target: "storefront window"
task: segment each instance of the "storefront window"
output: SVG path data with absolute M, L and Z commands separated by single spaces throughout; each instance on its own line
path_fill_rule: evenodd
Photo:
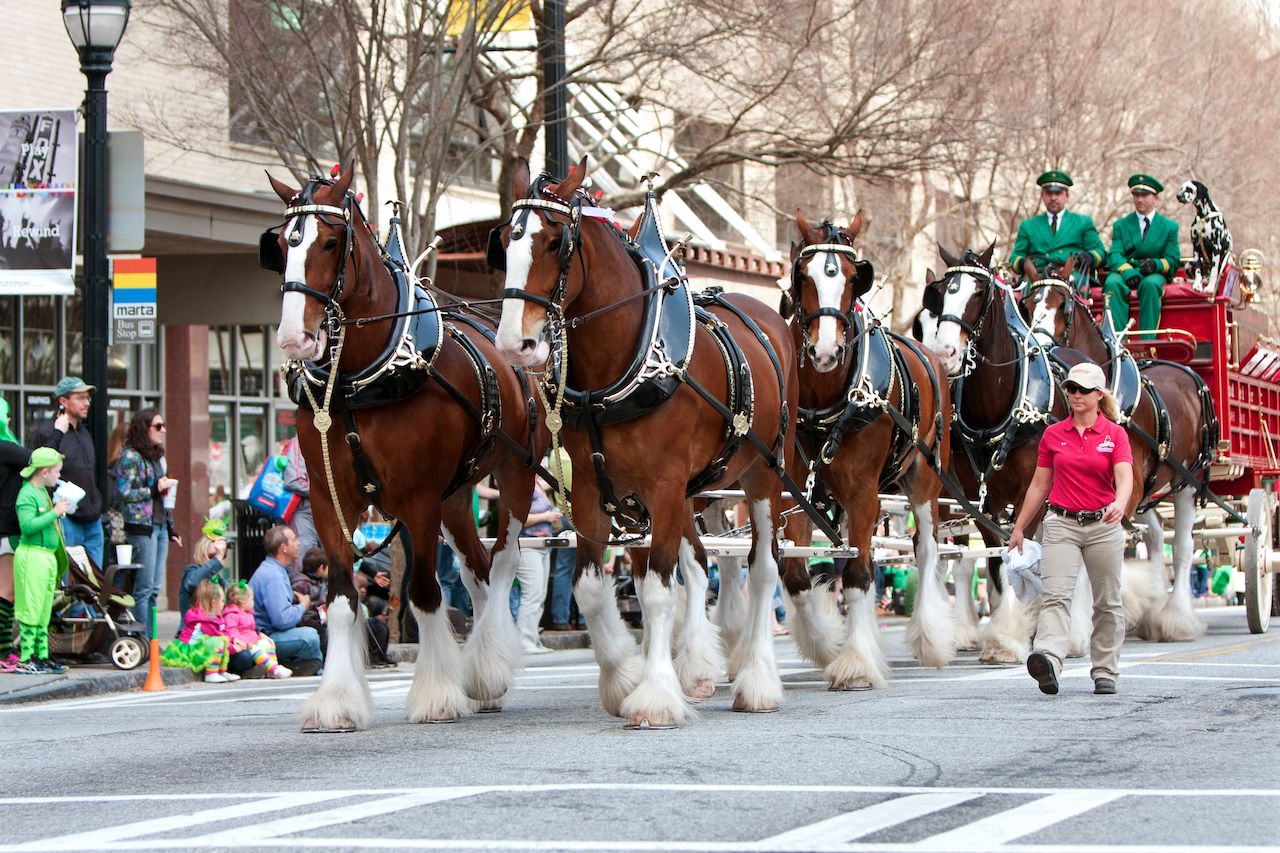
M 0 383 L 17 383 L 17 361 L 14 350 L 14 344 L 16 340 L 17 302 L 15 298 L 0 298 Z M 16 405 L 12 411 L 17 411 Z M 11 400 L 11 404 L 16 401 Z
M 240 345 L 237 366 L 237 372 L 239 380 L 239 394 L 245 396 L 260 397 L 267 396 L 267 385 L 265 379 L 265 348 L 264 331 L 262 327 L 241 327 L 238 336 Z
M 241 404 L 239 408 L 239 446 L 238 495 L 247 495 L 266 457 L 274 448 L 268 446 L 266 406 Z
M 209 335 L 208 347 L 209 391 L 211 395 L 229 395 L 235 393 L 231 383 L 232 367 L 234 352 L 231 345 L 231 329 L 227 327 L 211 327 Z
M 224 496 L 235 496 L 232 480 L 232 467 L 234 451 L 230 448 L 232 431 L 231 424 L 230 405 L 226 403 L 210 403 L 210 459 L 209 480 L 212 497 L 216 499 L 218 488 L 223 491 Z
M 23 300 L 23 379 L 26 384 L 54 385 L 58 378 L 58 364 L 57 315 L 59 307 L 52 296 L 25 296 Z

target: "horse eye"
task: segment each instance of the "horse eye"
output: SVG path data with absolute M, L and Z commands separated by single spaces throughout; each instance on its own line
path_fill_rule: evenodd
M 555 252 L 559 250 L 562 244 L 562 238 L 554 238 L 548 245 L 548 252 Z
M 327 251 L 333 250 L 337 245 L 337 239 L 334 237 L 330 237 L 325 240 L 323 245 L 323 249 Z

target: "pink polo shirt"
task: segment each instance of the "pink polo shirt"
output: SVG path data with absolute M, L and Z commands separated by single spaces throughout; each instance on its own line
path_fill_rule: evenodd
M 1099 413 L 1096 422 L 1081 433 L 1070 417 L 1046 428 L 1040 439 L 1037 466 L 1053 469 L 1053 479 L 1048 499 L 1052 503 L 1070 511 L 1093 511 L 1103 508 L 1116 499 L 1112 467 L 1119 462 L 1133 463 L 1130 444 L 1126 431 Z

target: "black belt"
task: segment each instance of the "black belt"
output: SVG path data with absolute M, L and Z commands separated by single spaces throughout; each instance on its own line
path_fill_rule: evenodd
M 1059 516 L 1076 521 L 1082 526 L 1088 524 L 1101 521 L 1105 513 L 1106 508 L 1090 511 L 1072 511 L 1052 503 L 1048 503 L 1048 507 L 1050 511 Z

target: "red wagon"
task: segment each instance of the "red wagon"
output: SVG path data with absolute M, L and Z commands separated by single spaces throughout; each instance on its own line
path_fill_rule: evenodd
M 1160 329 L 1152 335 L 1131 334 L 1126 343 L 1136 357 L 1165 359 L 1185 364 L 1199 374 L 1210 387 L 1221 429 L 1217 460 L 1211 470 L 1211 489 L 1222 498 L 1235 498 L 1249 526 L 1196 531 L 1201 539 L 1244 539 L 1238 566 L 1245 574 L 1245 603 L 1251 632 L 1266 632 L 1271 615 L 1280 615 L 1280 584 L 1274 583 L 1273 574 L 1280 569 L 1276 536 L 1278 531 L 1276 489 L 1280 476 L 1280 342 L 1270 337 L 1270 318 L 1256 301 L 1261 282 L 1261 255 L 1246 251 L 1238 264 L 1228 264 L 1213 290 L 1197 290 L 1180 274 L 1166 288 Z M 1136 300 L 1130 314 L 1137 320 Z

